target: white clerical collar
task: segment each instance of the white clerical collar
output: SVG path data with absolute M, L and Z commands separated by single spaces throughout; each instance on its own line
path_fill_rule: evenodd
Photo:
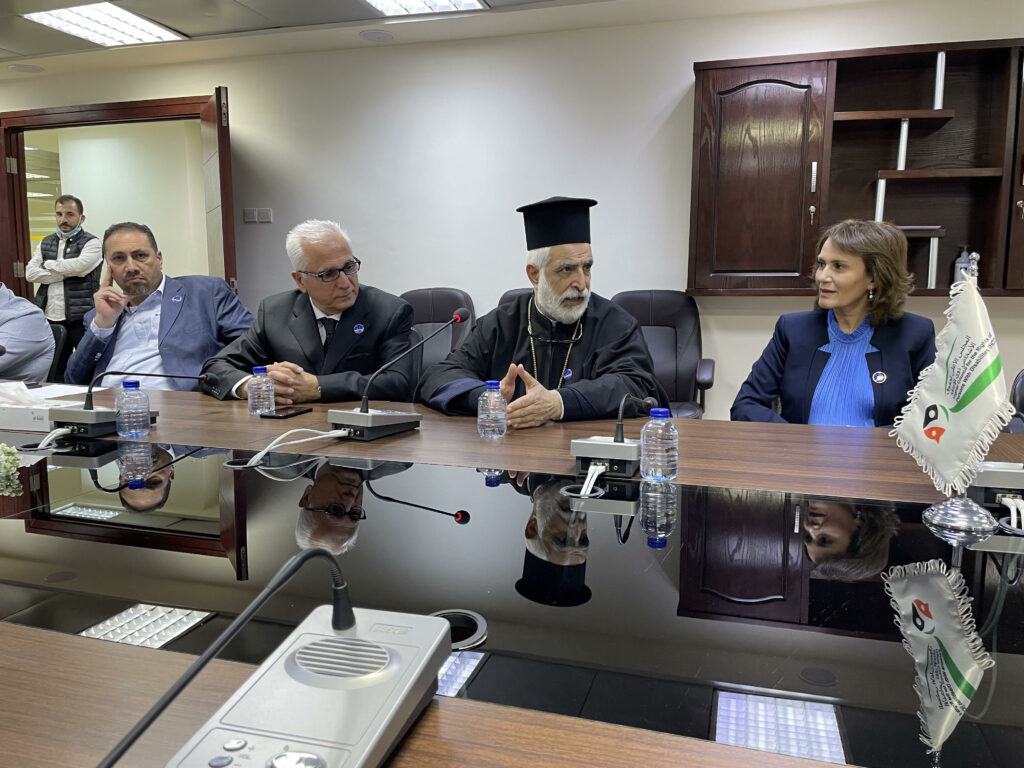
M 322 318 L 329 318 L 340 322 L 340 320 L 342 313 L 331 314 L 327 314 L 320 310 L 310 297 L 309 300 L 316 320 L 318 321 Z

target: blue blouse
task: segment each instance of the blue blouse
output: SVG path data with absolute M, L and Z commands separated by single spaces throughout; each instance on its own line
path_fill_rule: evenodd
M 866 359 L 866 354 L 879 351 L 870 344 L 872 333 L 870 314 L 851 334 L 843 333 L 835 319 L 833 311 L 828 310 L 828 343 L 819 348 L 830 355 L 814 392 L 809 415 L 808 424 L 870 427 L 874 426 L 874 393 Z

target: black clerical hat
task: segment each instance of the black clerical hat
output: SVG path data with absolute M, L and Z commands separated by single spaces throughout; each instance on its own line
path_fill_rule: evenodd
M 591 242 L 590 231 L 589 208 L 597 204 L 595 200 L 582 198 L 552 197 L 545 200 L 522 206 L 516 210 L 523 213 L 526 233 L 527 250 L 565 244 Z
M 582 605 L 591 599 L 591 590 L 584 584 L 586 564 L 564 566 L 548 562 L 534 555 L 527 550 L 525 554 L 522 578 L 515 582 L 515 589 L 522 596 L 534 602 L 544 605 L 567 607 Z

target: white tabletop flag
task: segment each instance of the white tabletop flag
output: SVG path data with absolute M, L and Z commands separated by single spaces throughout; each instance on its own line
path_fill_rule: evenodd
M 938 490 L 948 496 L 963 493 L 975 477 L 993 441 L 1016 411 L 1008 399 L 999 351 L 986 308 L 978 291 L 976 277 L 966 277 L 950 288 L 951 302 L 945 313 L 948 322 L 936 336 L 936 361 L 921 372 L 919 381 L 890 433 L 930 476 Z

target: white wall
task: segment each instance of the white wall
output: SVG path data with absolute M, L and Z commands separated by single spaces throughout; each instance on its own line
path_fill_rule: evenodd
M 289 287 L 282 240 L 290 226 L 307 217 L 337 217 L 352 233 L 356 252 L 365 260 L 361 280 L 398 294 L 414 287 L 452 285 L 470 291 L 479 311 L 487 311 L 507 287 L 524 284 L 523 233 L 516 206 L 555 194 L 592 196 L 601 202 L 592 215 L 596 265 L 593 288 L 601 294 L 652 286 L 684 288 L 688 252 L 694 61 L 901 44 L 1024 36 L 1024 5 L 1017 0 L 984 0 L 969 5 L 956 0 L 910 1 L 467 41 L 261 57 L 86 75 L 78 81 L 72 100 L 83 103 L 210 93 L 216 84 L 230 87 L 235 207 L 240 294 L 252 309 L 263 295 Z M 707 354 L 718 359 L 716 384 L 709 397 L 709 416 L 725 419 L 736 390 L 766 342 L 778 313 L 806 308 L 807 298 L 700 298 Z M 64 78 L 36 77 L 0 84 L 0 105 L 11 110 L 66 104 L 70 99 Z M 1020 299 L 990 301 L 1007 371 L 1024 368 L 1024 334 Z M 274 224 L 241 224 L 242 206 L 273 207 Z M 924 298 L 911 301 L 910 309 L 939 319 L 943 302 Z
M 58 131 L 62 191 L 81 198 L 85 207 L 87 230 L 100 237 L 110 224 L 124 221 L 142 222 L 152 227 L 164 260 L 164 268 L 167 274 L 207 274 L 206 238 L 199 120 L 79 127 Z

